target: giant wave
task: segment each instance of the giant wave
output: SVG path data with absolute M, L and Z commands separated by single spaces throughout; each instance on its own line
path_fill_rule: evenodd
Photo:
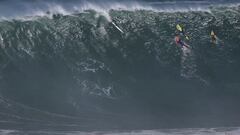
M 84 130 L 129 129 L 138 129 L 200 127 L 239 126 L 239 95 L 240 65 L 239 60 L 240 10 L 238 6 L 220 6 L 209 8 L 205 10 L 196 10 L 167 12 L 148 9 L 139 9 L 131 10 L 123 9 L 119 10 L 111 9 L 107 12 L 84 8 L 84 12 L 73 12 L 66 14 L 48 12 L 42 16 L 32 16 L 28 19 L 5 19 L 0 22 L 0 74 L 1 78 L 0 119 L 0 127 L 6 129 L 32 129 Z M 184 25 L 191 39 L 188 43 L 193 48 L 189 49 L 182 49 L 176 46 L 173 39 L 177 32 L 174 28 L 178 22 Z M 221 41 L 216 45 L 210 42 L 209 34 L 211 30 L 215 31 Z M 112 21 L 121 29 L 123 33 L 116 28 Z

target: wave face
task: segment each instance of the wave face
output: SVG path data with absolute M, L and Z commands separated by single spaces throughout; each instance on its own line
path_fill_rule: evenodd
M 0 127 L 6 129 L 32 129 L 86 130 L 121 129 L 140 129 L 196 127 L 239 126 L 240 74 L 240 11 L 239 7 L 213 7 L 206 11 L 170 12 L 158 12 L 151 10 L 109 10 L 107 16 L 94 10 L 86 10 L 82 12 L 68 15 L 58 14 L 43 16 L 36 16 L 26 20 L 18 19 L 0 21 L 0 93 Z M 192 49 L 181 49 L 175 45 L 174 38 L 177 32 L 174 28 L 178 22 L 184 25 L 191 40 L 186 41 Z M 215 31 L 219 39 L 218 44 L 211 44 L 209 34 L 211 30 Z

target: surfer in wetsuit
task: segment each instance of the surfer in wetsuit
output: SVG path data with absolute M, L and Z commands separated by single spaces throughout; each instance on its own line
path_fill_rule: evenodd
M 215 34 L 213 30 L 212 30 L 210 35 L 211 39 L 211 42 L 215 44 L 216 44 L 217 40 L 217 36 Z
M 186 44 L 186 43 L 181 40 L 179 36 L 175 36 L 175 40 L 176 44 L 182 46 L 180 47 L 186 46 L 184 47 L 190 48 L 190 46 Z

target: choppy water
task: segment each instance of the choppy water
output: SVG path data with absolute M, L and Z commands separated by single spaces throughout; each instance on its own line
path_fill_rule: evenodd
M 33 14 L 25 16 L 25 12 L 13 13 L 8 16 L 2 12 L 0 24 L 0 106 L 0 128 L 9 130 L 3 130 L 1 134 L 45 134 L 42 130 L 47 130 L 46 134 L 64 134 L 63 132 L 47 132 L 51 130 L 83 131 L 145 129 L 177 128 L 214 127 L 238 127 L 240 123 L 239 113 L 240 81 L 240 44 L 240 8 L 236 5 L 221 3 L 217 6 L 207 7 L 204 1 L 203 5 L 195 3 L 195 8 L 182 7 L 184 10 L 173 5 L 169 10 L 156 6 L 146 6 L 142 4 L 135 7 L 125 6 L 111 6 L 106 9 L 92 9 L 87 6 L 73 12 L 59 5 L 56 10 L 47 12 L 41 9 L 41 14 Z M 224 134 L 225 130 L 220 132 L 210 129 L 188 129 L 166 132 L 159 131 L 133 131 L 132 134 Z M 191 40 L 182 39 L 192 47 L 191 49 L 181 48 L 175 45 L 174 36 L 178 33 L 175 28 L 177 23 L 182 23 Z M 217 44 L 211 43 L 209 35 L 211 29 L 215 31 L 219 39 Z M 100 133 L 95 134 L 120 134 L 113 132 Z M 232 133 L 237 134 L 239 129 L 235 129 Z M 81 134 L 82 132 L 70 133 L 66 134 Z M 129 132 L 121 132 L 121 134 L 130 134 Z M 21 131 L 23 128 L 26 132 Z M 191 7 L 191 3 L 187 5 Z

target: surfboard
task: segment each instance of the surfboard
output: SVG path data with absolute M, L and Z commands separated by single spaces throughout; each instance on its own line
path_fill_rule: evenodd
M 179 30 L 180 32 L 184 32 L 183 31 L 182 27 L 178 24 L 176 26 L 177 30 Z
M 188 41 L 190 39 L 189 36 L 188 37 L 185 33 L 184 35 L 183 28 L 178 24 L 177 23 L 176 27 L 178 31 L 182 32 L 182 33 L 185 37 Z
M 111 22 L 117 30 L 118 30 L 122 33 L 124 33 L 123 30 L 122 30 L 113 22 Z

